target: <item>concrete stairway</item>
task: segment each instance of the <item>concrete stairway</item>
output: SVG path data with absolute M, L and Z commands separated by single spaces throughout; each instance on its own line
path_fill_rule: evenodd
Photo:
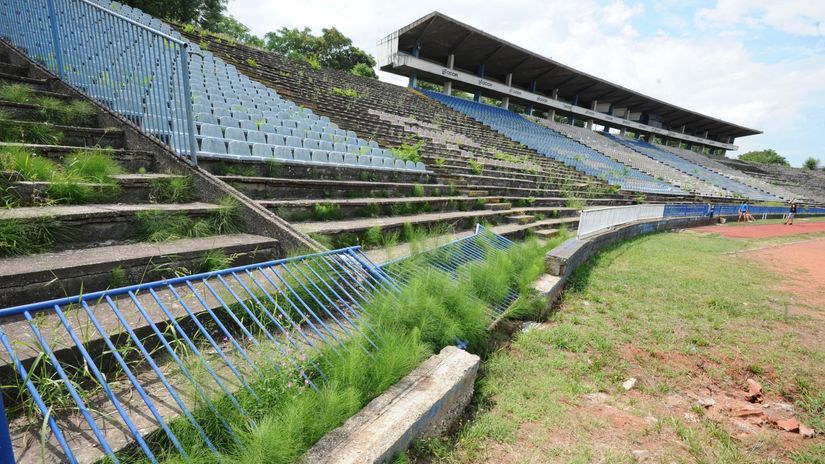
M 0 100 L 0 155 L 3 161 L 0 176 L 0 193 L 7 208 L 0 210 L 0 307 L 27 303 L 194 272 L 270 259 L 283 254 L 277 239 L 243 232 L 242 207 L 234 200 L 204 193 L 199 178 L 183 166 L 170 169 L 176 163 L 160 160 L 150 144 L 134 143 L 143 137 L 125 126 L 117 127 L 110 125 L 111 118 L 90 102 L 86 104 L 89 113 L 83 121 L 59 124 L 48 117 L 48 100 L 57 100 L 62 106 L 84 99 L 24 60 L 11 49 L 3 48 L 0 52 L 0 90 L 11 96 L 10 88 L 19 91 L 13 100 Z M 90 156 L 109 160 L 116 170 L 104 179 L 70 179 L 71 164 Z M 161 238 L 146 236 L 154 221 L 164 220 L 203 228 L 197 231 L 181 230 Z M 29 165 L 45 162 L 45 172 L 35 172 Z

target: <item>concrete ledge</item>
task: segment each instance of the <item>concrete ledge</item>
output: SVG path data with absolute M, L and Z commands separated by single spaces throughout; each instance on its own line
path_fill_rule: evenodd
M 715 220 L 705 217 L 692 218 L 674 218 L 639 221 L 612 228 L 583 238 L 571 238 L 545 255 L 545 268 L 549 274 L 560 277 L 564 280 L 574 270 L 591 256 L 615 243 L 640 235 L 659 231 L 712 224 Z
M 446 431 L 471 400 L 473 393 L 473 387 L 480 361 L 479 357 L 448 345 L 437 355 L 433 356 L 339 427 L 329 433 L 307 452 L 303 462 L 307 464 L 367 464 L 389 462 L 393 456 L 405 450 L 414 439 L 436 436 Z
M 548 308 L 552 306 L 556 299 L 561 295 L 567 280 L 574 270 L 596 253 L 618 242 L 644 234 L 660 231 L 713 224 L 717 220 L 705 217 L 695 217 L 693 218 L 676 218 L 658 219 L 634 222 L 606 230 L 581 239 L 577 238 L 571 238 L 549 252 L 545 256 L 545 269 L 547 273 L 534 284 L 534 289 L 546 295 Z

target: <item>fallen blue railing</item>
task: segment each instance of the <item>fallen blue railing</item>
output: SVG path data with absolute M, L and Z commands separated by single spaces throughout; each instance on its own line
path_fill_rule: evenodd
M 168 421 L 170 412 L 185 419 L 200 434 L 205 446 L 216 449 L 192 413 L 194 402 L 215 409 L 211 394 L 219 391 L 238 407 L 233 396 L 238 389 L 257 396 L 247 377 L 269 366 L 296 371 L 296 381 L 311 386 L 325 374 L 316 366 L 306 364 L 311 351 L 343 349 L 343 339 L 356 333 L 370 340 L 374 333 L 362 318 L 363 304 L 378 290 L 397 291 L 397 284 L 359 250 L 355 247 L 138 285 L 0 310 L 0 342 L 5 350 L 5 379 L 14 378 L 20 391 L 12 406 L 28 401 L 51 433 L 45 443 L 61 450 L 66 462 L 93 461 L 107 456 L 116 463 L 115 452 L 125 441 L 135 443 L 149 462 L 158 462 L 145 440 L 146 429 L 158 428 L 185 458 L 186 452 Z M 30 425 L 26 419 L 18 427 L 0 412 L 0 462 L 9 463 L 38 450 L 27 449 L 25 438 L 17 437 L 12 448 L 12 437 Z M 73 414 L 61 414 L 55 403 L 55 389 L 60 391 Z M 77 437 L 67 437 L 68 433 L 88 435 L 95 446 L 78 447 Z M 87 383 L 100 390 L 93 398 L 86 395 Z M 114 366 L 119 373 L 115 378 L 106 373 Z M 77 379 L 78 364 L 86 375 Z M 193 372 L 192 363 L 199 365 L 200 374 Z M 140 401 L 127 401 L 132 395 Z
M 220 419 L 214 393 L 227 400 L 234 413 L 245 414 L 237 395 L 259 397 L 253 380 L 257 374 L 273 367 L 294 376 L 294 381 L 312 388 L 327 377 L 319 366 L 312 363 L 313 355 L 323 351 L 340 352 L 352 346 L 344 343 L 349 337 L 359 336 L 375 347 L 377 332 L 366 320 L 364 309 L 373 296 L 385 292 L 398 293 L 413 273 L 432 268 L 457 276 L 462 267 L 485 259 L 492 250 L 506 250 L 513 242 L 478 227 L 472 235 L 415 255 L 378 266 L 369 260 L 359 246 L 255 264 L 14 307 L 0 310 L 0 353 L 5 405 L 0 400 L 0 462 L 41 461 L 45 449 L 58 462 L 94 462 L 106 458 L 115 463 L 125 446 L 143 462 L 161 461 L 152 449 L 159 436 L 186 459 L 187 455 L 173 421 L 182 421 L 199 435 L 204 447 L 217 453 L 218 446 L 210 439 L 194 408 L 206 408 Z M 512 291 L 505 306 L 518 296 Z M 238 443 L 237 430 L 228 430 Z

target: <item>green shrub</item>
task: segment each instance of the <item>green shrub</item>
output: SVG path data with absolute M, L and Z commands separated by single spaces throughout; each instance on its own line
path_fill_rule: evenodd
M 81 151 L 68 156 L 65 162 L 65 168 L 68 175 L 78 177 L 88 181 L 103 183 L 107 182 L 111 182 L 111 176 L 120 174 L 124 171 L 117 162 L 113 160 L 111 154 L 105 151 Z
M 29 104 L 34 102 L 34 93 L 31 87 L 20 83 L 15 84 L 7 84 L 1 87 L 0 88 L 0 100 L 23 104 Z
M 425 193 L 425 190 L 423 185 L 419 184 L 414 184 L 412 188 L 412 196 L 415 197 L 423 197 Z
M 394 158 L 405 161 L 420 162 L 422 158 L 420 151 L 424 145 L 424 141 L 420 140 L 415 145 L 403 144 L 399 147 L 389 148 Z
M 476 175 L 481 175 L 483 172 L 483 165 L 477 160 L 472 158 L 468 160 L 468 166 L 473 174 Z
M 349 98 L 355 99 L 359 99 L 360 97 L 359 93 L 355 89 L 347 88 L 331 87 L 331 93 Z

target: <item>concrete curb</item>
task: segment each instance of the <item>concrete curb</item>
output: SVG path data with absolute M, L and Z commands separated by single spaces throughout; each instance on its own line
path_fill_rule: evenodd
M 480 362 L 479 357 L 449 345 L 425 362 L 339 427 L 326 435 L 308 451 L 303 460 L 304 464 L 368 464 L 389 462 L 396 454 L 404 451 L 414 439 L 436 436 L 446 431 L 469 403 L 473 395 L 473 387 Z
M 561 294 L 570 275 L 590 257 L 614 244 L 637 236 L 655 232 L 712 224 L 717 220 L 705 217 L 694 217 L 692 218 L 674 218 L 639 221 L 612 228 L 582 239 L 576 237 L 569 239 L 545 255 L 545 269 L 547 273 L 534 283 L 533 289 L 547 296 L 547 307 L 551 307 Z

